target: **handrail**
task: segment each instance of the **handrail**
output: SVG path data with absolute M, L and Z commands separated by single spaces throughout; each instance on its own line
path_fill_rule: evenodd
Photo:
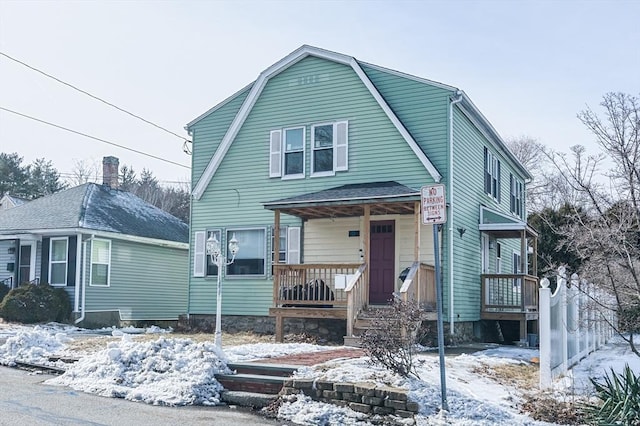
M 436 305 L 435 278 L 435 270 L 434 266 L 415 261 L 411 266 L 403 282 L 399 293 L 402 300 L 408 302 L 412 297 L 424 310 L 430 310 L 434 309 Z
M 354 325 L 358 315 L 368 303 L 367 268 L 367 264 L 363 262 L 347 284 L 345 290 L 347 297 L 347 336 L 353 336 Z
M 417 274 L 420 266 L 420 262 L 415 261 L 411 266 L 409 271 L 401 287 L 400 292 L 403 301 L 408 301 L 408 292 L 412 285 L 413 281 Z
M 0 281 L 0 284 L 2 284 L 9 287 L 9 288 L 13 289 L 13 276 L 11 276 L 7 278 Z

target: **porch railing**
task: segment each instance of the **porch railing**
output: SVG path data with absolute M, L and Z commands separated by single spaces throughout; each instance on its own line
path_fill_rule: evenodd
M 277 264 L 273 266 L 274 284 L 273 293 L 275 307 L 316 307 L 320 308 L 335 307 L 347 307 L 347 295 L 345 289 L 350 276 L 356 273 L 360 265 L 356 264 Z
M 538 278 L 534 276 L 523 274 L 481 274 L 482 286 L 481 296 L 482 298 L 482 311 L 485 312 L 538 312 Z
M 350 277 L 350 279 L 346 286 L 345 291 L 347 295 L 347 336 L 353 336 L 354 325 L 360 312 L 368 305 L 368 272 L 366 263 L 361 265 L 360 265 L 354 275 Z
M 435 269 L 433 266 L 414 261 L 404 281 L 400 290 L 400 296 L 403 301 L 416 300 L 425 310 L 430 310 L 435 309 L 436 303 L 435 276 Z

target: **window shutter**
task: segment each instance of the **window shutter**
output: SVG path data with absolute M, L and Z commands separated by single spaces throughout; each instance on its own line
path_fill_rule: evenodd
M 194 256 L 193 277 L 204 277 L 206 264 L 205 252 L 206 234 L 203 230 L 195 232 L 194 245 Z
M 292 264 L 300 264 L 300 235 L 301 227 L 287 227 L 287 263 Z
M 336 127 L 335 132 L 336 141 L 335 148 L 335 154 L 334 158 L 336 171 L 344 171 L 348 170 L 348 124 L 347 120 L 342 122 L 337 122 L 335 126 Z
M 270 146 L 269 169 L 269 177 L 281 177 L 281 164 L 282 154 L 281 156 L 282 145 L 281 141 L 282 131 L 280 130 L 274 130 L 270 132 Z

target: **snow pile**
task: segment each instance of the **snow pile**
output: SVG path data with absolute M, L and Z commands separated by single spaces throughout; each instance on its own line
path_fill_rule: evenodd
M 61 376 L 48 380 L 47 384 L 67 386 L 77 390 L 109 397 L 115 397 L 157 405 L 215 405 L 220 403 L 219 392 L 223 389 L 213 376 L 217 373 L 231 373 L 224 361 L 224 357 L 211 342 L 196 343 L 189 339 L 169 339 L 162 337 L 155 341 L 147 342 L 135 342 L 125 333 L 120 341 L 109 343 L 105 349 L 83 358 L 72 366 Z
M 252 360 L 263 359 L 306 353 L 324 351 L 335 349 L 344 349 L 343 346 L 334 347 L 323 346 L 304 343 L 299 344 L 287 343 L 261 343 L 259 344 L 246 344 L 225 348 L 225 353 L 229 360 L 235 362 L 239 362 Z
M 314 367 L 301 368 L 295 377 L 319 379 L 336 382 L 366 382 L 382 386 L 392 386 L 408 390 L 410 400 L 419 403 L 421 412 L 416 416 L 416 424 L 469 425 L 487 426 L 499 424 L 518 425 L 541 425 L 546 423 L 534 421 L 519 413 L 515 405 L 517 401 L 514 389 L 501 385 L 490 379 L 473 372 L 475 368 L 484 365 L 493 367 L 510 364 L 519 364 L 537 354 L 536 350 L 515 348 L 500 348 L 469 355 L 462 355 L 446 358 L 446 373 L 448 412 L 440 412 L 441 399 L 440 388 L 440 370 L 437 356 L 420 354 L 416 356 L 417 369 L 421 379 L 405 379 L 369 362 L 368 357 L 346 360 L 333 360 Z M 302 396 L 283 403 L 278 414 L 280 418 L 303 424 L 364 424 L 361 417 L 355 416 L 353 411 L 318 402 L 313 402 Z
M 356 412 L 350 409 L 336 406 L 315 401 L 309 397 L 302 395 L 289 396 L 287 402 L 283 403 L 278 412 L 278 418 L 285 419 L 301 425 L 350 425 L 367 426 L 372 424 L 368 420 L 367 415 Z
M 65 332 L 57 331 L 55 328 L 49 327 L 36 326 L 32 328 L 23 327 L 17 330 L 12 336 L 8 337 L 5 343 L 0 346 L 0 365 L 15 366 L 16 362 L 52 365 L 48 360 L 50 356 L 65 346 L 65 344 L 71 340 Z

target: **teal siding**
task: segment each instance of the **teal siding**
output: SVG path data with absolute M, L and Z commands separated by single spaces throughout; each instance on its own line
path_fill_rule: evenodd
M 454 212 L 453 229 L 464 228 L 466 232 L 462 238 L 454 231 L 454 306 L 457 321 L 478 321 L 480 316 L 481 274 L 481 234 L 478 228 L 479 220 L 479 209 L 481 205 L 494 209 L 509 215 L 509 173 L 520 174 L 515 171 L 511 162 L 488 140 L 458 108 L 454 106 Z M 484 192 L 484 146 L 501 160 L 501 199 L 499 203 Z M 519 242 L 502 240 L 502 273 L 510 273 L 512 265 L 511 259 L 513 247 L 519 247 Z M 490 266 L 495 269 L 495 249 L 490 252 Z M 448 298 L 449 289 L 445 288 L 445 292 Z
M 261 203 L 346 184 L 394 180 L 416 189 L 434 181 L 353 70 L 347 66 L 309 56 L 287 69 L 268 82 L 201 199 L 193 202 L 191 232 L 201 231 L 209 228 L 243 226 L 272 226 L 274 213 L 264 209 Z M 310 125 L 335 120 L 349 120 L 349 170 L 329 177 L 310 177 Z M 268 177 L 269 146 L 269 130 L 300 125 L 306 126 L 306 178 L 291 180 Z M 270 277 L 245 279 L 231 278 L 224 280 L 224 294 L 223 314 L 266 315 L 272 303 L 272 282 Z M 189 313 L 215 313 L 215 279 L 190 278 Z M 301 226 L 298 219 L 283 215 L 281 223 Z M 314 84 L 297 84 L 303 77 L 320 76 Z M 194 145 L 206 143 L 196 131 Z M 193 255 L 189 266 L 193 268 Z
M 448 127 L 448 111 L 449 99 L 453 91 L 380 70 L 366 65 L 362 65 L 363 69 L 385 100 L 437 169 L 446 180 L 448 166 Z
M 192 171 L 191 182 L 195 185 L 199 180 L 207 165 L 225 134 L 227 129 L 250 91 L 250 86 L 244 90 L 238 93 L 215 111 L 204 117 L 190 128 L 193 142 L 192 147 Z
M 91 243 L 87 243 L 86 270 L 86 312 L 105 311 L 119 311 L 123 320 L 176 320 L 179 315 L 186 313 L 188 288 L 185 275 L 188 259 L 187 250 L 163 247 L 113 239 L 111 243 L 111 278 L 109 287 L 89 286 L 90 278 Z

